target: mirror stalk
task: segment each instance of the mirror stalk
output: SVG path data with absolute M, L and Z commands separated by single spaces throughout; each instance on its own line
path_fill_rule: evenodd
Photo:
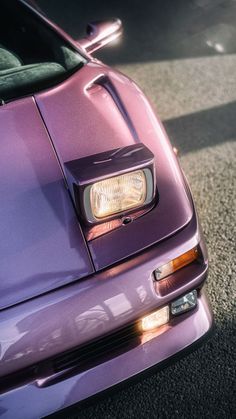
M 102 21 L 92 22 L 88 24 L 86 30 L 87 36 L 79 40 L 78 41 L 80 45 L 86 52 L 90 54 L 106 45 L 121 36 L 123 30 L 122 27 L 122 23 L 120 19 L 115 19 L 108 21 Z

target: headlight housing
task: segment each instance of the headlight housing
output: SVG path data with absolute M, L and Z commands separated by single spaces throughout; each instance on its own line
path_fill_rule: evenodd
M 147 206 L 154 200 L 155 192 L 154 155 L 142 144 L 138 144 L 87 157 L 69 162 L 65 164 L 68 182 L 78 213 L 82 216 L 83 220 L 92 223 L 99 223 L 119 217 L 124 216 Z

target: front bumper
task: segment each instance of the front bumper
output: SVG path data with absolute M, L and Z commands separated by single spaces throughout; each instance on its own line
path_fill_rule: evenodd
M 208 264 L 206 251 L 197 220 L 194 216 L 188 226 L 176 235 L 129 261 L 124 262 L 85 281 L 75 284 L 12 308 L 0 314 L 1 335 L 9 337 L 7 342 L 3 337 L 1 368 L 2 383 L 1 408 L 0 412 L 3 418 L 31 418 L 45 416 L 87 399 L 142 372 L 166 361 L 199 340 L 211 329 L 213 318 L 202 286 L 206 278 Z M 137 346 L 125 348 L 122 353 L 106 357 L 82 371 L 75 370 L 62 372 L 57 380 L 52 372 L 32 379 L 26 377 L 23 383 L 13 383 L 18 370 L 26 371 L 29 367 L 97 338 L 123 327 L 160 306 L 167 304 L 192 289 L 199 289 L 198 305 L 194 310 L 178 317 L 166 327 L 164 326 L 155 333 L 144 334 Z M 152 274 L 153 270 L 175 256 L 188 250 L 199 243 L 203 254 L 204 263 L 199 269 L 187 267 L 173 276 L 173 281 L 168 283 L 168 287 L 162 286 L 156 292 L 153 287 Z M 12 387 L 4 389 L 4 377 L 12 377 Z

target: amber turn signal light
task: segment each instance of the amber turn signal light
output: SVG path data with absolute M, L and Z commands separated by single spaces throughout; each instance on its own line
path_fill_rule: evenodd
M 154 271 L 154 276 L 156 281 L 159 281 L 163 279 L 172 274 L 178 270 L 198 259 L 199 255 L 198 247 L 194 247 L 194 248 L 188 251 L 167 263 L 161 266 Z

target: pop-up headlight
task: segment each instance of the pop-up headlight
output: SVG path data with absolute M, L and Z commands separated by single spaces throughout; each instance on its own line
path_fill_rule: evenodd
M 91 223 L 97 223 L 105 221 L 129 214 L 134 211 L 149 205 L 154 200 L 155 191 L 154 156 L 147 147 L 142 144 L 138 144 L 110 151 L 68 162 L 65 165 L 67 179 L 70 191 L 79 214 L 81 215 L 83 219 Z

